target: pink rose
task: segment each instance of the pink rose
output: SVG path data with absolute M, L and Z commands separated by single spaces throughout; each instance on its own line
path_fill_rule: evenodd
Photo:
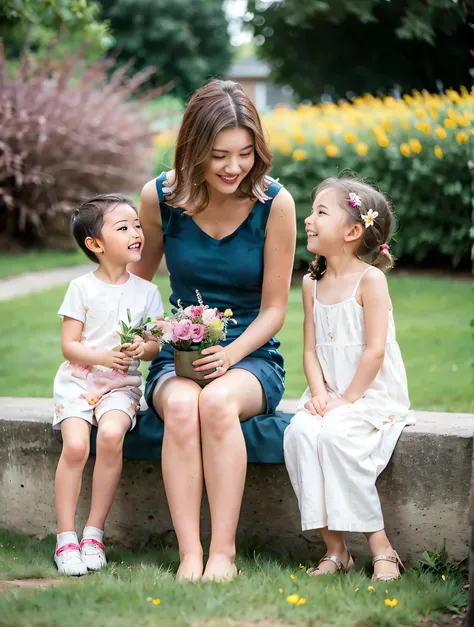
M 156 320 L 156 328 L 161 329 L 162 333 L 161 339 L 166 342 L 173 341 L 173 325 L 165 320 Z
M 198 343 L 202 341 L 204 337 L 205 332 L 205 328 L 203 325 L 199 324 L 193 324 L 191 328 L 192 337 L 192 341 L 196 343 Z
M 191 332 L 192 324 L 190 320 L 184 320 L 173 325 L 173 341 L 175 342 L 181 340 L 187 340 L 191 339 L 192 334 Z

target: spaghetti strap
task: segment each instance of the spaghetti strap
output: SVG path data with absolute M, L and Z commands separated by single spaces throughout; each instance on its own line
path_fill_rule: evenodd
M 358 280 L 352 293 L 352 298 L 354 298 L 355 297 L 360 284 L 364 276 L 369 270 L 373 268 L 373 266 L 369 266 L 363 271 Z
M 316 297 L 317 281 L 318 280 L 314 279 L 313 294 L 313 304 L 316 300 Z

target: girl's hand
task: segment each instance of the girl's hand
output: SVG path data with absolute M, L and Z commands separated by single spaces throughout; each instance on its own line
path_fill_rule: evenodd
M 127 371 L 132 361 L 132 359 L 122 352 L 118 350 L 101 351 L 99 364 L 108 368 L 115 369 L 123 371 Z
M 330 401 L 330 396 L 326 393 L 313 396 L 309 401 L 305 403 L 304 407 L 313 415 L 318 415 L 323 416 L 327 405 Z
M 137 335 L 134 338 L 133 344 L 125 344 L 126 348 L 122 352 L 127 356 L 133 359 L 141 359 L 145 353 L 145 344 L 144 339 Z
M 324 410 L 323 415 L 327 414 L 327 413 L 333 409 L 347 405 L 352 403 L 343 397 L 335 399 L 329 401 L 326 406 Z
M 225 374 L 232 364 L 228 355 L 222 346 L 217 345 L 215 346 L 209 347 L 203 350 L 202 354 L 207 356 L 193 362 L 194 371 L 206 371 L 215 368 L 216 371 L 206 376 L 205 379 L 211 379 L 216 378 Z

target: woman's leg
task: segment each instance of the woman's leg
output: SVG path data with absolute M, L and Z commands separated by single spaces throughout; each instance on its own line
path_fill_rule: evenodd
M 111 507 L 122 471 L 123 459 L 123 443 L 124 437 L 131 425 L 131 419 L 125 412 L 118 410 L 109 410 L 99 419 L 96 446 L 96 461 L 93 475 L 91 508 L 86 527 L 91 526 L 104 531 L 105 522 Z
M 211 383 L 202 391 L 199 401 L 203 462 L 207 493 L 211 512 L 212 534 L 209 557 L 204 574 L 205 579 L 229 579 L 235 574 L 235 538 L 245 481 L 247 461 L 246 449 L 240 422 L 265 411 L 264 393 L 260 383 L 254 375 L 244 369 L 234 369 Z
M 374 532 L 369 532 L 365 533 L 368 541 L 371 552 L 373 558 L 377 556 L 383 555 L 395 557 L 395 552 L 386 534 L 384 529 Z M 383 573 L 397 575 L 399 571 L 397 564 L 386 560 L 378 561 L 374 564 L 374 574 L 377 575 Z
M 61 422 L 61 429 L 63 444 L 61 455 L 57 467 L 55 482 L 55 499 L 57 522 L 57 533 L 70 532 L 75 531 L 75 515 L 81 487 L 83 470 L 89 455 L 91 425 L 86 421 L 80 418 L 68 418 Z
M 193 381 L 178 377 L 172 377 L 163 383 L 153 394 L 153 404 L 156 411 L 163 419 L 165 424 L 162 454 L 162 466 L 164 483 L 172 520 L 179 544 L 180 564 L 177 575 L 177 579 L 195 579 L 201 577 L 203 569 L 203 554 L 200 539 L 200 512 L 203 484 L 202 462 L 198 405 L 201 388 Z

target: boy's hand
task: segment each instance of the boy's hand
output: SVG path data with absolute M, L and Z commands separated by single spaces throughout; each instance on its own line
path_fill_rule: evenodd
M 118 350 L 110 350 L 101 352 L 99 364 L 108 368 L 124 371 L 126 372 L 132 361 L 130 357 Z
M 335 408 L 344 406 L 348 404 L 353 404 L 342 396 L 341 398 L 333 399 L 328 402 L 324 410 L 323 416 L 324 415 Z
M 330 401 L 330 397 L 327 393 L 324 393 L 313 396 L 304 406 L 312 415 L 318 415 L 323 416 L 325 412 L 327 406 Z

